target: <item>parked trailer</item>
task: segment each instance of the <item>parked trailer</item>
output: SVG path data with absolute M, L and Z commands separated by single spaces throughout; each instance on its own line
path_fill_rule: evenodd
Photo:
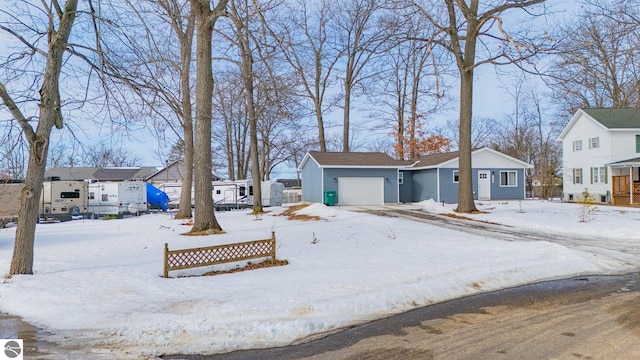
M 118 182 L 102 182 L 95 180 L 87 180 L 88 186 L 89 211 L 93 214 L 99 216 L 107 215 L 122 216 L 126 214 L 132 214 L 136 215 L 148 211 L 146 182 L 139 180 L 130 180 Z
M 216 181 L 212 182 L 212 196 L 216 210 L 223 210 L 245 208 L 251 207 L 253 203 L 253 182 L 250 180 L 236 180 Z M 263 207 L 275 206 L 281 206 L 283 202 L 284 185 L 274 181 L 263 181 L 261 185 Z M 177 208 L 180 200 L 182 186 L 181 182 L 171 182 L 169 183 L 158 184 L 158 188 L 168 194 L 170 200 L 169 203 L 171 208 Z M 194 190 L 192 187 L 192 198 L 191 204 L 194 205 Z
M 23 184 L 21 181 L 0 181 L 0 228 L 4 228 L 7 224 L 16 222 L 20 206 L 20 195 Z
M 54 178 L 43 182 L 39 211 L 40 217 L 46 220 L 52 219 L 65 221 L 70 220 L 75 217 L 84 217 L 90 214 L 88 203 L 88 187 L 86 182 L 82 181 L 62 181 Z

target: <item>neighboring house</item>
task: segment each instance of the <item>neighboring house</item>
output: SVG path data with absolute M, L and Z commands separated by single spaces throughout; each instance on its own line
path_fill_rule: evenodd
M 67 167 L 65 168 L 54 168 L 50 169 L 45 172 L 45 179 L 56 179 L 64 181 L 80 181 L 89 179 L 93 179 L 101 181 L 120 181 L 137 179 L 141 180 L 145 180 L 158 171 L 156 167 Z
M 640 109 L 600 109 L 581 109 L 577 111 L 560 135 L 558 140 L 562 141 L 563 153 L 563 188 L 565 201 L 584 201 L 583 193 L 586 189 L 596 202 L 620 205 L 631 204 L 640 204 Z
M 386 203 L 415 202 L 430 199 L 440 202 L 457 203 L 458 175 L 458 152 L 425 156 L 413 161 L 398 161 L 383 153 L 347 153 L 309 152 L 305 156 L 299 168 L 302 176 L 302 201 L 326 203 L 327 192 L 335 193 L 335 203 L 339 205 L 382 205 Z M 502 199 L 523 199 L 525 195 L 525 170 L 533 166 L 488 148 L 472 151 L 474 198 L 481 200 Z
M 183 178 L 184 170 L 184 165 L 181 160 L 177 160 L 168 164 L 163 168 L 159 170 L 151 175 L 145 178 L 149 182 L 156 184 L 178 182 L 182 182 Z M 212 178 L 213 181 L 217 181 L 222 180 L 222 178 L 214 174 L 213 173 Z

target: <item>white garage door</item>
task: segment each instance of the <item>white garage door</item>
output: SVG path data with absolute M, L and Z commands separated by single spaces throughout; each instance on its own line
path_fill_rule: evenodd
M 340 177 L 338 180 L 338 204 L 342 206 L 353 205 L 384 205 L 384 178 L 380 177 Z

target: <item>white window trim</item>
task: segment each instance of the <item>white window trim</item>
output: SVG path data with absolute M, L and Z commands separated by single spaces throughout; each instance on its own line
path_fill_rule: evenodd
M 454 170 L 452 174 L 452 177 L 453 183 L 456 183 L 460 182 L 456 180 L 456 174 L 458 178 L 459 181 L 459 170 Z
M 593 138 L 589 138 L 589 149 L 599 148 L 599 137 L 595 137 Z M 594 143 L 595 141 L 595 145 Z
M 518 185 L 518 172 L 515 170 L 503 170 L 501 171 L 500 172 L 500 187 L 517 187 Z M 507 184 L 505 185 L 502 184 L 502 174 L 505 173 L 514 173 L 515 175 L 515 184 L 511 185 L 508 184 L 509 180 L 509 176 L 507 174 Z
M 582 140 L 576 140 L 574 141 L 573 142 L 573 151 L 582 151 Z
M 400 171 L 398 173 L 398 184 L 401 185 L 403 184 L 403 178 L 404 172 Z
M 572 176 L 573 184 L 583 184 L 583 175 L 582 168 L 575 168 L 573 169 L 572 170 Z M 579 173 L 578 177 L 580 181 L 576 181 L 577 175 L 576 177 L 576 173 L 579 171 L 580 175 Z
M 606 182 L 605 174 L 606 172 L 604 167 L 593 167 L 592 166 L 591 171 L 592 176 L 591 181 L 592 184 L 605 184 Z

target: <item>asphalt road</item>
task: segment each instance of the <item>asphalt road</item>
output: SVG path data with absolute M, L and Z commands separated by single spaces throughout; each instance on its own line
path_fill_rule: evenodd
M 244 351 L 208 356 L 174 356 L 166 359 L 212 360 L 299 359 L 329 360 L 338 359 L 355 360 L 430 359 L 640 359 L 640 276 L 636 273 L 617 276 L 591 276 L 546 282 L 458 299 L 422 308 L 362 325 L 303 344 L 273 349 Z

